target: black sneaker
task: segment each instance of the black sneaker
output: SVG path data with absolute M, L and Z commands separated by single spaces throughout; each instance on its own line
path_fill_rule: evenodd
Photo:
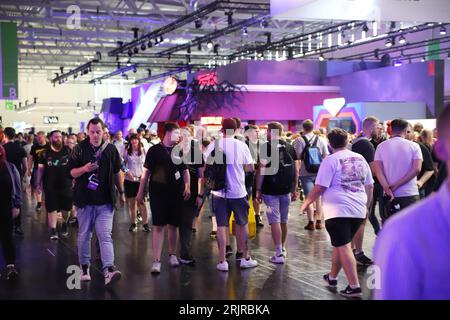
M 241 252 L 237 252 L 235 258 L 236 256 L 236 261 L 239 261 L 243 259 L 243 253 Z
M 53 240 L 58 240 L 59 237 L 58 236 L 57 232 L 55 228 L 52 228 L 50 231 L 50 239 Z
M 150 232 L 151 230 L 148 224 L 144 224 L 143 227 L 143 231 L 146 232 Z
M 133 223 L 134 224 L 131 224 L 129 228 L 129 232 L 136 232 L 137 230 L 137 225 Z
M 68 231 L 67 224 L 65 223 L 63 223 L 61 227 L 61 231 L 60 233 L 62 237 L 68 237 L 69 233 Z
M 355 258 L 358 265 L 367 266 L 372 265 L 373 263 L 373 261 L 371 259 L 364 255 L 364 252 L 361 252 L 357 254 L 355 252 Z
M 362 291 L 360 287 L 353 289 L 349 286 L 347 286 L 345 290 L 340 291 L 339 294 L 342 296 L 351 298 L 354 297 L 362 297 Z
M 8 265 L 7 268 L 6 275 L 6 279 L 12 281 L 17 279 L 18 277 L 18 273 L 15 267 L 15 265 Z
M 264 227 L 264 223 L 263 225 L 261 217 L 260 215 L 255 215 L 256 225 L 258 227 Z
M 180 255 L 179 261 L 181 264 L 191 266 L 195 266 L 195 260 L 191 257 L 181 257 Z
M 326 274 L 323 276 L 323 280 L 327 283 L 328 286 L 332 288 L 336 288 L 337 286 L 337 280 L 330 280 L 329 275 L 330 274 Z
M 226 256 L 227 258 L 231 256 L 232 256 L 233 253 L 232 248 L 230 245 L 227 245 L 226 248 Z
M 71 226 L 76 226 L 78 223 L 78 219 L 75 217 L 71 217 L 70 219 L 69 217 L 68 224 Z
M 24 233 L 21 227 L 22 226 L 17 226 L 15 229 L 15 234 L 23 237 L 24 235 Z

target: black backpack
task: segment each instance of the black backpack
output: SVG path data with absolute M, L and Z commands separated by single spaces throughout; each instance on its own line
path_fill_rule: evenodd
M 281 193 L 279 194 L 285 194 L 290 193 L 294 178 L 294 161 L 292 157 L 289 153 L 285 144 L 278 143 L 279 160 L 278 171 L 273 175 L 266 176 L 265 179 L 270 179 L 270 183 L 273 189 L 275 189 Z
M 312 141 L 308 141 L 306 137 L 302 136 L 303 139 L 305 143 L 305 147 L 302 154 L 302 160 L 304 163 L 306 171 L 310 173 L 318 173 L 320 165 L 322 161 L 322 157 L 319 148 L 317 147 L 317 143 L 319 138 L 316 134 L 311 140 Z M 312 143 L 310 142 L 313 141 Z
M 226 171 L 227 167 L 226 160 L 226 156 L 224 152 L 220 149 L 218 145 L 218 141 L 216 139 L 214 148 L 206 160 L 205 173 L 204 171 L 205 182 L 205 186 L 211 190 L 218 191 L 226 188 Z

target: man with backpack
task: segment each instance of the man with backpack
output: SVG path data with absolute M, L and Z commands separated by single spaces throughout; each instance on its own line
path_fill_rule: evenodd
M 233 211 L 236 223 L 236 233 L 237 247 L 236 260 L 240 262 L 240 267 L 244 269 L 255 267 L 259 264 L 249 256 L 247 243 L 248 233 L 248 220 L 249 206 L 245 184 L 245 171 L 250 172 L 254 170 L 254 163 L 248 147 L 244 142 L 234 138 L 237 127 L 236 120 L 229 118 L 225 118 L 222 123 L 222 127 L 223 139 L 217 140 L 209 145 L 206 152 L 205 181 L 206 185 L 212 190 L 214 212 L 216 216 L 218 228 L 217 233 L 217 237 L 219 249 L 219 262 L 216 267 L 220 271 L 227 272 L 229 268 L 226 258 L 226 234 L 228 231 L 230 215 Z
M 297 154 L 297 158 L 300 162 L 300 179 L 304 192 L 306 198 L 314 186 L 321 161 L 329 154 L 326 141 L 313 133 L 314 125 L 310 119 L 304 121 L 302 125 L 303 129 L 304 135 L 297 139 L 294 146 Z M 307 217 L 309 222 L 305 227 L 306 230 L 322 229 L 322 210 L 321 199 L 319 198 L 316 202 L 316 213 L 318 218 L 314 226 L 314 211 L 311 205 L 306 208 Z
M 294 148 L 286 142 L 280 139 L 284 127 L 279 122 L 270 122 L 268 125 L 267 134 L 268 142 L 262 145 L 261 150 L 262 150 L 257 177 L 257 186 L 256 197 L 259 202 L 263 200 L 267 207 L 267 218 L 271 227 L 272 236 L 275 246 L 275 253 L 268 261 L 277 264 L 284 264 L 286 255 L 285 243 L 287 236 L 287 225 L 290 200 L 295 201 L 297 197 L 296 188 L 296 183 L 298 179 L 298 170 L 296 166 L 297 157 Z

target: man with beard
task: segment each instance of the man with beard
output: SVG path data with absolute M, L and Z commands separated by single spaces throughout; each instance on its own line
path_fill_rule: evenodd
M 369 165 L 373 177 L 374 175 L 374 165 L 373 163 L 375 155 L 375 148 L 370 141 L 371 138 L 376 135 L 377 128 L 379 121 L 377 118 L 370 116 L 363 120 L 362 126 L 363 130 L 362 135 L 355 139 L 352 145 L 352 151 L 362 155 Z M 364 255 L 362 248 L 366 221 L 369 216 L 367 213 L 366 217 L 360 226 L 353 239 L 352 244 L 353 250 L 357 263 L 364 266 L 370 265 L 373 263 L 370 258 Z M 376 234 L 380 231 L 380 225 L 375 215 L 370 221 Z
M 62 211 L 63 221 L 60 232 L 63 237 L 68 237 L 67 220 L 73 205 L 72 190 L 72 181 L 66 173 L 69 160 L 70 152 L 69 148 L 63 145 L 61 130 L 55 130 L 50 133 L 50 145 L 40 154 L 37 179 L 38 190 L 40 189 L 42 177 L 45 194 L 45 205 L 48 216 L 48 222 L 50 230 L 50 240 L 58 240 L 57 225 L 58 216 L 57 212 Z

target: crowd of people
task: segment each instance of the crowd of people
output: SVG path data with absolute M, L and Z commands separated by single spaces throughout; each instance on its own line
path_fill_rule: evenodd
M 243 128 L 238 118 L 223 119 L 221 131 L 208 137 L 205 130 L 191 125 L 181 128 L 176 123 L 166 122 L 160 139 L 154 130 L 130 129 L 125 139 L 121 130 L 112 135 L 101 119 L 95 118 L 89 121 L 86 133 L 68 134 L 58 131 L 22 134 L 9 127 L 0 132 L 0 196 L 2 204 L 0 214 L 0 237 L 7 266 L 7 279 L 17 278 L 13 233 L 24 236 L 21 224 L 22 197 L 27 191 L 36 203 L 36 212 L 47 212 L 50 240 L 68 236 L 71 225 L 78 228 L 78 253 L 82 281 L 90 281 L 91 241 L 94 230 L 104 273 L 106 287 L 121 279 L 121 272 L 115 267 L 112 234 L 114 213 L 118 205 L 126 206 L 130 219 L 129 232 L 152 231 L 152 274 L 160 274 L 165 228 L 168 229 L 168 261 L 171 267 L 196 264 L 191 246 L 192 234 L 196 232 L 197 220 L 207 199 L 211 213 L 211 235 L 218 243 L 217 270 L 227 273 L 233 250 L 230 244 L 230 216 L 236 238 L 236 260 L 242 269 L 258 267 L 258 262 L 251 257 L 248 246 L 249 212 L 254 213 L 257 226 L 263 227 L 263 209 L 271 231 L 274 253 L 267 259 L 274 264 L 286 264 L 288 251 L 285 245 L 288 234 L 288 220 L 291 203 L 299 199 L 303 202 L 296 212 L 306 215 L 308 221 L 304 229 L 311 232 L 325 228 L 330 237 L 333 248 L 331 270 L 322 278 L 328 286 L 335 288 L 340 269 L 344 270 L 349 285 L 339 293 L 347 297 L 360 297 L 362 293 L 357 274 L 357 265 L 369 266 L 374 263 L 362 250 L 367 219 L 379 237 L 375 254 L 383 268 L 390 268 L 392 260 L 401 264 L 399 257 L 393 257 L 399 244 L 387 244 L 388 240 L 395 243 L 395 227 L 406 230 L 399 222 L 402 215 L 397 213 L 423 199 L 438 206 L 436 192 L 448 199 L 444 184 L 450 150 L 448 134 L 450 119 L 448 106 L 438 121 L 437 131 L 426 130 L 419 122 L 413 125 L 402 119 L 394 119 L 386 124 L 373 117 L 364 118 L 361 133 L 351 134 L 339 128 L 315 130 L 312 120 L 305 120 L 299 133 L 286 132 L 280 122 L 269 122 L 262 128 L 250 123 Z M 383 282 L 384 291 L 379 297 L 394 297 L 388 294 L 391 283 Z M 389 230 L 384 232 L 385 223 Z

